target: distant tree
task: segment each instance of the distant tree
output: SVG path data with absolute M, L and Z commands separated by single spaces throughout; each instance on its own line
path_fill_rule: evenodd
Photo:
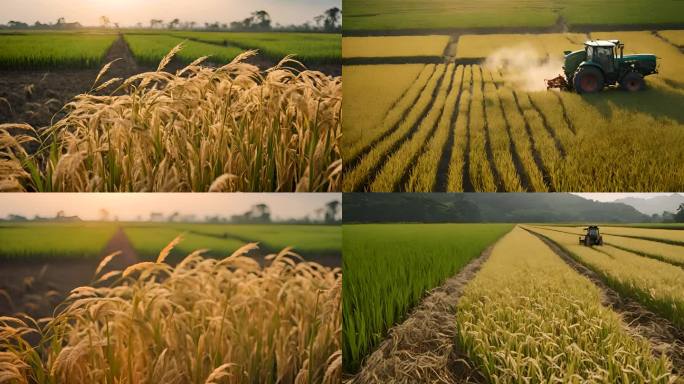
M 7 23 L 8 27 L 14 29 L 22 29 L 27 28 L 29 27 L 27 23 L 12 20 Z
M 174 19 L 168 23 L 167 27 L 169 28 L 167 29 L 173 29 L 177 28 L 180 23 L 180 20 L 177 18 Z
M 102 15 L 104 16 L 100 16 L 99 21 L 100 21 L 100 25 L 104 28 L 109 28 L 111 24 L 111 20 L 106 16 Z
M 20 215 L 13 214 L 9 214 L 8 216 L 8 220 L 11 221 L 27 221 L 29 220 L 25 217 Z
M 342 11 L 338 7 L 334 7 L 325 11 L 323 15 L 325 16 L 324 23 L 324 28 L 327 30 L 335 30 L 339 26 L 339 22 L 341 15 Z
M 138 29 L 142 29 L 143 27 L 143 26 L 142 22 L 138 22 L 137 21 L 136 26 Z
M 328 202 L 326 205 L 325 222 L 328 223 L 335 223 L 337 220 L 337 216 L 339 208 L 341 204 L 339 200 L 335 200 Z
M 109 212 L 107 209 L 102 208 L 99 211 L 101 221 L 108 221 L 110 213 Z
M 170 216 L 169 214 L 168 221 L 170 222 L 174 222 L 180 215 L 181 214 L 177 211 L 175 212 L 173 212 Z
M 259 10 L 251 13 L 252 19 L 252 25 L 257 29 L 266 30 L 271 29 L 271 20 L 270 16 L 267 11 L 263 10 Z
M 115 21 L 114 26 L 117 30 L 118 29 L 120 28 L 119 24 L 120 23 L 116 22 Z
M 680 223 L 684 223 L 684 203 L 681 203 L 678 208 L 676 213 L 674 215 L 674 221 Z
M 195 21 L 191 21 L 188 23 L 189 29 L 194 29 L 197 23 Z
M 322 15 L 317 15 L 319 16 L 315 16 L 314 19 L 315 22 L 317 27 L 321 27 L 321 23 L 326 19 L 326 16 Z
M 61 210 L 57 212 L 56 217 L 57 219 L 65 217 L 65 211 L 63 210 Z
M 59 17 L 56 24 L 58 25 L 58 26 L 66 23 L 66 21 L 64 17 L 60 17 L 60 19 Z

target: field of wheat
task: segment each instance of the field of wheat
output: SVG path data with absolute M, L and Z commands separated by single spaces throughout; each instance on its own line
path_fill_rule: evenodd
M 264 73 L 256 66 L 244 62 L 255 53 L 246 51 L 227 64 L 216 68 L 202 66 L 203 57 L 174 74 L 163 71 L 174 55 L 183 48 L 179 45 L 163 58 L 156 71 L 139 74 L 126 79 L 114 79 L 101 83 L 95 78 L 92 91 L 78 96 L 65 107 L 69 114 L 39 133 L 26 124 L 0 124 L 0 186 L 2 190 L 65 191 L 333 191 L 340 189 L 342 164 L 338 144 L 341 134 L 341 79 L 313 71 L 297 72 L 287 68 L 287 59 Z M 30 154 L 23 145 L 33 141 L 39 148 Z M 102 94 L 97 92 L 112 85 L 118 87 L 113 93 Z M 108 70 L 107 64 L 99 75 Z
M 449 36 L 441 35 L 428 35 L 424 36 L 391 36 L 369 37 L 342 37 L 342 58 L 348 58 L 391 57 L 441 57 L 443 54 L 450 40 Z
M 452 64 L 424 64 L 419 76 L 415 76 L 416 64 L 402 73 L 396 64 L 391 68 L 398 84 L 414 79 L 411 85 L 393 100 L 377 104 L 384 117 L 368 125 L 344 104 L 343 152 L 345 160 L 343 191 L 399 191 L 624 191 L 662 191 L 683 189 L 684 171 L 678 164 L 684 153 L 683 113 L 678 106 L 683 96 L 679 76 L 684 57 L 675 46 L 649 32 L 591 33 L 596 38 L 622 38 L 626 44 L 625 53 L 656 53 L 659 58 L 659 73 L 646 78 L 647 90 L 631 94 L 617 89 L 608 89 L 596 95 L 580 95 L 569 92 L 545 91 L 544 80 L 562 72 L 562 49 L 581 49 L 585 36 L 573 34 L 460 36 L 456 54 L 484 58 L 502 46 L 509 46 L 527 61 L 530 54 L 543 63 L 544 69 L 505 67 L 515 56 L 477 64 L 459 63 L 458 59 Z M 378 94 L 379 82 L 350 82 L 345 88 L 346 99 Z M 361 66 L 344 66 L 345 74 L 360 71 Z
M 178 238 L 160 251 L 155 261 L 137 263 L 125 269 L 100 273 L 118 254 L 109 255 L 102 260 L 95 273 L 93 285 L 74 289 L 53 317 L 35 320 L 26 316 L 0 318 L 0 377 L 4 382 L 39 383 L 233 383 L 339 383 L 342 366 L 340 346 L 341 322 L 341 271 L 309 262 L 295 262 L 296 257 L 288 249 L 270 256 L 267 266 L 261 266 L 246 254 L 257 246 L 249 243 L 223 259 L 204 258 L 201 251 L 194 251 L 175 266 L 166 265 L 165 260 Z

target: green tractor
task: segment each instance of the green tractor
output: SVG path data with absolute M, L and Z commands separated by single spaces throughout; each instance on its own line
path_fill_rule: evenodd
M 565 59 L 563 69 L 565 73 L 565 78 L 561 75 L 553 79 L 547 81 L 547 89 L 558 88 L 576 91 L 578 93 L 593 93 L 601 91 L 604 87 L 618 84 L 627 91 L 639 91 L 645 87 L 644 77 L 657 72 L 657 57 L 652 54 L 640 54 L 624 55 L 624 45 L 618 40 L 593 40 L 585 42 L 585 49 L 576 51 L 564 51 Z
M 603 245 L 603 239 L 598 226 L 592 225 L 584 229 L 587 233 L 582 237 L 581 235 L 579 238 L 579 244 L 581 245 L 588 246 L 599 245 L 599 246 Z

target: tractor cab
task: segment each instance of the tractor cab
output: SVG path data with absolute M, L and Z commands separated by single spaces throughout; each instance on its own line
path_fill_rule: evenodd
M 605 74 L 614 74 L 618 67 L 618 60 L 622 58 L 624 54 L 624 44 L 621 44 L 619 40 L 599 40 L 597 41 L 589 41 L 585 42 L 585 61 L 595 63 L 599 65 Z
M 603 240 L 598 226 L 592 225 L 584 229 L 586 232 L 585 236 L 579 236 L 579 243 L 586 246 L 603 245 Z

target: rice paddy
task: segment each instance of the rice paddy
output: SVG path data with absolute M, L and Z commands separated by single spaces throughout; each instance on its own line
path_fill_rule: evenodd
M 110 47 L 118 37 L 114 34 L 54 34 L 47 33 L 43 34 L 16 35 L 0 34 L 0 68 L 9 69 L 48 68 L 87 68 L 100 66 Z
M 344 37 L 342 40 L 342 57 L 347 58 L 374 57 L 441 57 L 443 54 L 450 40 L 449 36 L 433 35 L 425 36 L 393 36 L 371 37 Z

